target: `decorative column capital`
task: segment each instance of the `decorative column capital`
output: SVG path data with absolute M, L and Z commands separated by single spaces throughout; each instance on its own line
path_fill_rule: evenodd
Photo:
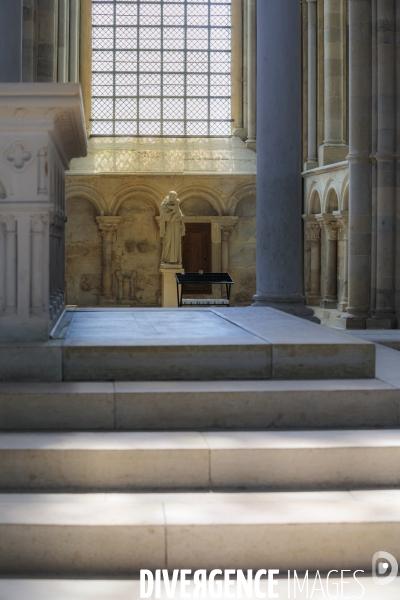
M 305 225 L 305 232 L 306 240 L 311 242 L 315 242 L 320 240 L 321 229 L 320 224 L 316 221 L 312 222 L 306 222 Z
M 321 228 L 326 230 L 327 238 L 330 241 L 337 241 L 338 226 L 338 222 L 335 217 L 330 213 L 328 214 L 320 214 L 316 216 L 318 222 Z
M 46 213 L 37 213 L 31 215 L 31 229 L 32 233 L 44 233 L 47 222 L 48 224 L 49 219 L 49 215 Z
M 99 217 L 96 217 L 96 221 L 98 225 L 100 234 L 101 234 L 103 242 L 112 242 L 115 234 L 118 228 L 118 226 L 121 220 L 121 217 L 111 216 L 103 216 Z
M 0 215 L 0 224 L 4 224 L 5 226 L 6 233 L 16 233 L 17 229 L 17 223 L 16 216 L 9 214 L 5 214 L 7 215 Z
M 339 225 L 337 221 L 327 221 L 325 225 L 328 239 L 330 241 L 336 241 L 337 239 L 338 227 Z
M 343 237 L 344 240 L 348 240 L 348 211 L 334 211 L 334 216 L 338 223 L 338 228 Z
M 221 225 L 221 230 L 222 240 L 224 241 L 228 241 L 230 235 L 233 229 L 234 225 L 227 225 L 223 224 L 225 225 Z

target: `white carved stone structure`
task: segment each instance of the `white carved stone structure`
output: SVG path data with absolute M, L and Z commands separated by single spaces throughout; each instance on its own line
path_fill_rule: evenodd
M 80 88 L 79 84 L 0 84 L 0 342 L 17 341 L 29 342 L 47 340 L 51 331 L 64 309 L 64 230 L 65 226 L 64 193 L 65 173 L 72 158 L 86 156 L 87 146 Z

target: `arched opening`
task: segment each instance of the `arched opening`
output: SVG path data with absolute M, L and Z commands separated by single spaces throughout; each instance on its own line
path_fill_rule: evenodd
M 186 216 L 217 216 L 217 212 L 210 202 L 200 197 L 192 197 L 186 199 L 182 201 L 181 206 L 182 213 Z
M 321 208 L 321 204 L 320 195 L 318 191 L 314 190 L 311 196 L 309 210 L 310 214 L 314 215 L 319 214 L 322 212 Z
M 325 212 L 328 213 L 333 213 L 333 212 L 338 210 L 339 208 L 338 196 L 336 190 L 332 188 L 331 188 L 328 193 L 326 201 L 326 208 Z

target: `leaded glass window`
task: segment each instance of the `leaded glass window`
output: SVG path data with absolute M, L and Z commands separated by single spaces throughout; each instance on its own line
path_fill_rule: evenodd
M 92 109 L 92 136 L 167 136 L 218 137 L 231 135 L 231 66 L 230 47 L 231 41 L 230 0 L 93 0 Z

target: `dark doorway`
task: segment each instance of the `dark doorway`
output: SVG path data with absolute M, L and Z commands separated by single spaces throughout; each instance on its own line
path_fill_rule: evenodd
M 211 223 L 185 223 L 186 232 L 182 245 L 182 255 L 183 267 L 187 273 L 197 272 L 201 270 L 205 272 L 212 272 L 211 242 Z M 197 286 L 185 286 L 185 293 L 189 292 L 192 294 L 212 294 L 212 285 Z

